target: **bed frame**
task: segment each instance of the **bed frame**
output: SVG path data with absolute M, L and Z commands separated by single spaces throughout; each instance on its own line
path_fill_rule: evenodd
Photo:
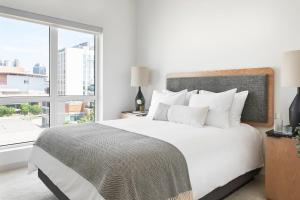
M 233 180 L 225 185 L 214 190 L 200 199 L 198 200 L 219 200 L 223 199 L 231 194 L 249 182 L 253 180 L 255 176 L 259 173 L 260 169 L 256 169 L 254 170 L 249 172 Z M 38 176 L 40 179 L 56 197 L 60 200 L 70 200 L 50 179 L 48 176 L 39 169 L 38 172 Z
M 273 68 L 265 67 L 263 68 L 252 68 L 228 70 L 208 71 L 181 73 L 173 73 L 167 75 L 167 89 L 174 91 L 179 91 L 183 89 L 187 89 L 192 90 L 196 89 L 201 90 L 201 89 L 210 91 L 219 92 L 234 88 L 238 88 L 238 91 L 248 90 L 249 93 L 242 116 L 242 121 L 256 127 L 270 127 L 273 125 L 274 101 L 274 73 Z M 201 200 L 219 200 L 223 199 L 249 182 L 259 173 L 260 168 L 249 172 L 236 178 L 225 185 L 214 190 L 200 199 Z M 50 180 L 50 178 L 39 169 L 38 172 L 38 176 L 42 181 L 53 193 L 59 200 L 69 200 L 67 196 Z

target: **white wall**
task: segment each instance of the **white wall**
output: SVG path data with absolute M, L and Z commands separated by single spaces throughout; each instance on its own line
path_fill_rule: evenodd
M 287 119 L 287 111 L 292 99 L 296 93 L 296 89 L 280 88 L 280 81 L 279 70 L 282 52 L 294 49 L 300 49 L 300 0 L 295 0 L 183 0 L 137 0 L 137 64 L 149 66 L 154 70 L 152 85 L 153 88 L 165 88 L 165 74 L 171 72 L 177 72 L 234 68 L 247 67 L 270 66 L 276 68 L 276 103 L 276 112 L 282 112 Z M 151 96 L 148 92 L 147 97 Z
M 20 147 L 16 148 L 12 151 L 13 150 L 9 149 L 0 150 L 0 173 L 3 171 L 11 170 L 16 168 L 23 167 L 27 165 L 27 160 L 29 157 L 31 152 L 32 146 L 23 146 L 25 147 Z
M 136 92 L 130 87 L 130 68 L 135 62 L 135 36 L 136 31 L 135 24 L 135 0 L 64 0 L 44 0 L 40 1 L 34 0 L 0 0 L 0 5 L 36 13 L 50 16 L 74 21 L 102 27 L 104 31 L 104 55 L 103 59 L 104 65 L 103 74 L 104 72 L 103 87 L 104 87 L 103 94 L 104 99 L 103 104 L 103 115 L 104 119 L 110 119 L 119 117 L 121 111 L 133 108 L 133 103 L 132 98 Z

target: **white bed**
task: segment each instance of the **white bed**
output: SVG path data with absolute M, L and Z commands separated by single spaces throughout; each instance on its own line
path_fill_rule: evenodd
M 262 137 L 257 129 L 245 124 L 236 127 L 225 129 L 210 127 L 199 128 L 186 125 L 169 122 L 149 120 L 145 118 L 133 118 L 127 119 L 106 121 L 101 123 L 107 125 L 133 132 L 153 137 L 170 143 L 178 148 L 183 154 L 187 162 L 191 184 L 192 186 L 194 199 L 198 199 L 217 188 L 226 184 L 241 175 L 263 166 Z M 29 162 L 29 166 L 30 172 L 38 168 L 42 170 L 63 193 L 71 200 L 103 200 L 94 187 L 86 180 L 74 171 L 38 147 L 34 146 Z

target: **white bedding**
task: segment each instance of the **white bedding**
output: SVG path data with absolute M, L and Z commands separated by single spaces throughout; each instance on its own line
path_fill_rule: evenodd
M 154 121 L 144 118 L 133 118 L 127 119 L 106 121 L 101 123 L 107 125 L 160 139 L 176 146 L 183 154 L 187 162 L 194 199 L 199 199 L 216 188 L 224 185 L 230 181 L 252 170 L 263 166 L 262 138 L 257 129 L 245 124 L 236 127 L 225 129 L 210 127 L 199 128 L 186 125 L 162 121 Z M 104 200 L 92 185 L 77 173 L 38 147 L 34 147 L 29 162 L 30 171 L 39 167 L 71 200 L 83 199 L 90 200 Z

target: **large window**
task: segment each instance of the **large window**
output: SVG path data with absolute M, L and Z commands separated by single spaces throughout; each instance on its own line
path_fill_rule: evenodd
M 97 76 L 98 67 L 97 60 L 99 41 L 98 33 L 86 31 L 82 31 L 64 26 L 56 26 L 45 23 L 36 23 L 9 18 L 0 16 L 0 25 L 1 29 L 0 36 L 0 146 L 32 142 L 36 139 L 43 129 L 50 127 L 69 124 L 93 122 L 97 119 L 98 98 L 97 91 L 99 81 Z

